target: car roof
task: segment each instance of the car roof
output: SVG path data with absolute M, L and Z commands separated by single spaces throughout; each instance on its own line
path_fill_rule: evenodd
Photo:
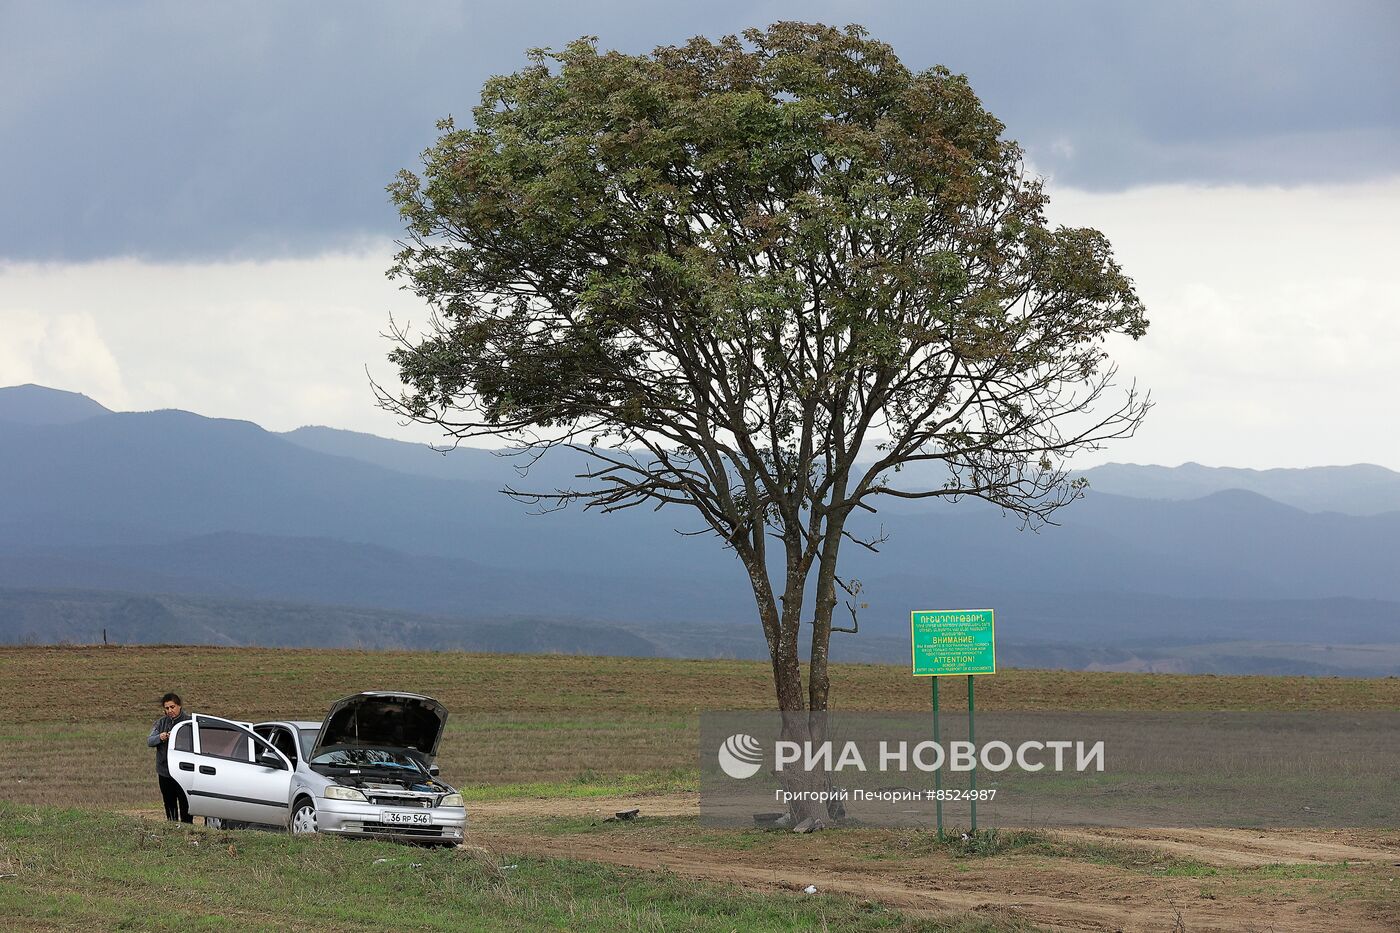
M 290 726 L 299 730 L 319 730 L 322 725 L 322 721 L 282 720 L 276 721 L 268 721 L 257 723 L 257 725 L 281 725 Z

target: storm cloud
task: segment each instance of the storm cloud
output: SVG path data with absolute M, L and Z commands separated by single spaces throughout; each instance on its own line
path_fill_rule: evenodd
M 443 115 L 467 116 L 486 77 L 523 67 L 525 49 L 597 34 L 601 46 L 639 52 L 701 34 L 713 37 L 781 19 L 864 24 L 915 69 L 941 64 L 968 75 L 980 96 L 1027 148 L 1033 166 L 1061 186 L 1102 193 L 1160 184 L 1286 186 L 1360 182 L 1400 174 L 1400 7 L 1385 3 L 906 3 L 421 3 L 389 4 L 24 3 L 0 4 L 0 200 L 7 216 L 0 230 L 0 259 L 71 262 L 123 255 L 163 261 L 308 256 L 394 235 L 400 226 L 383 188 L 398 168 L 413 166 Z

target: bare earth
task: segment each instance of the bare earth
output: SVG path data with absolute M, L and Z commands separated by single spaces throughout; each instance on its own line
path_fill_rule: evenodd
M 917 860 L 872 862 L 831 851 L 815 841 L 804 847 L 805 863 L 796 865 L 789 851 L 716 849 L 605 835 L 543 835 L 523 828 L 531 819 L 602 816 L 638 805 L 645 816 L 695 816 L 699 809 L 695 794 L 656 797 L 577 800 L 539 799 L 478 802 L 471 807 L 475 829 L 468 842 L 506 853 L 588 860 L 763 890 L 797 891 L 814 884 L 820 892 L 848 894 L 920 914 L 957 910 L 1023 918 L 1053 929 L 1108 931 L 1393 931 L 1400 928 L 1400 911 L 1345 903 L 1318 903 L 1302 897 L 1243 893 L 1218 900 L 1203 897 L 1199 879 L 1183 877 L 1152 878 L 1105 865 L 1062 859 L 1031 866 L 1014 856 L 971 861 L 969 870 L 934 874 Z M 1079 830 L 1059 835 L 1151 848 L 1210 865 L 1228 867 L 1349 862 L 1400 865 L 1400 850 L 1364 841 L 1346 841 L 1341 833 L 1167 829 L 1159 830 Z
M 812 884 L 821 892 L 852 896 L 920 915 L 972 911 L 991 917 L 1016 917 L 1052 930 L 1289 933 L 1392 931 L 1400 929 L 1400 898 L 1390 906 L 1308 897 L 1306 889 L 1233 893 L 1226 897 L 1204 895 L 1197 877 L 1149 877 L 1106 865 L 1067 859 L 1037 860 L 1014 855 L 966 861 L 956 873 L 917 859 L 872 861 L 832 849 L 820 836 L 792 837 L 792 845 L 738 849 L 677 844 L 673 839 L 649 839 L 643 834 L 542 833 L 538 828 L 545 820 L 602 819 L 622 809 L 641 808 L 640 828 L 648 818 L 698 816 L 698 795 L 684 793 L 610 798 L 532 798 L 471 802 L 471 826 L 466 845 L 483 847 L 500 855 L 585 860 L 770 892 L 798 892 Z M 1400 848 L 1388 834 L 1372 832 L 1200 829 L 1097 829 L 1055 831 L 1060 837 L 1144 848 L 1222 868 L 1350 863 L 1360 867 L 1393 866 L 1400 877 Z M 159 820 L 159 811 L 144 808 L 121 810 L 130 815 Z
M 822 894 L 846 894 L 924 915 L 973 910 L 990 920 L 1014 917 L 1052 928 L 1101 931 L 1400 931 L 1400 826 L 1381 831 L 1061 830 L 1055 846 L 1013 848 L 992 856 L 966 857 L 930 843 L 928 834 L 846 830 L 810 835 L 706 830 L 697 824 L 698 796 L 674 790 L 695 784 L 696 714 L 705 709 L 767 708 L 771 701 L 770 671 L 762 663 L 600 658 L 141 646 L 137 647 L 0 647 L 0 735 L 0 796 L 14 803 L 66 803 L 159 818 L 146 738 L 160 693 L 176 686 L 197 709 L 247 720 L 320 717 L 331 701 L 372 685 L 398 685 L 438 697 L 453 711 L 442 759 L 443 772 L 461 786 L 505 799 L 469 802 L 470 843 L 506 858 L 564 856 L 793 896 L 811 884 Z M 977 688 L 988 709 L 1400 710 L 1400 679 L 1203 677 L 1006 670 Z M 843 691 L 870 709 L 923 709 L 926 687 L 895 668 L 845 664 L 837 669 Z M 611 812 L 641 807 L 638 823 L 593 825 Z

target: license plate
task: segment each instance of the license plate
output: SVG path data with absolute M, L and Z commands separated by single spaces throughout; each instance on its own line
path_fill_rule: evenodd
M 425 812 L 397 812 L 383 811 L 381 815 L 381 822 L 385 824 L 398 825 L 415 825 L 424 826 L 431 825 L 430 814 Z

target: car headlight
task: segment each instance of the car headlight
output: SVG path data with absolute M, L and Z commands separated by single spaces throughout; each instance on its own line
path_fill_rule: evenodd
M 463 796 L 459 793 L 454 793 L 443 796 L 438 806 L 447 807 L 464 807 L 464 803 Z
M 367 797 L 360 791 L 354 788 L 337 785 L 330 785 L 323 791 L 323 796 L 328 799 L 332 799 L 367 802 Z

